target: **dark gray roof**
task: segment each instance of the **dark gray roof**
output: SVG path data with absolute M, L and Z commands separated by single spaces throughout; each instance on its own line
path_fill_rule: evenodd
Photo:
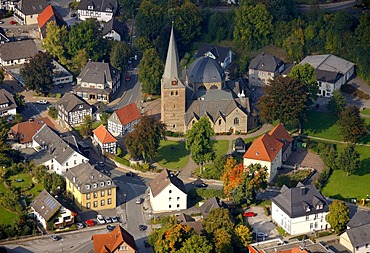
M 62 164 L 76 151 L 66 142 L 53 130 L 49 126 L 45 124 L 41 128 L 33 137 L 32 139 L 41 146 L 44 147 L 43 151 L 38 163 L 41 164 L 51 159 L 55 159 L 58 163 Z
M 108 82 L 113 82 L 113 80 L 115 76 L 120 74 L 119 71 L 112 66 L 108 63 L 103 62 L 99 62 L 89 61 L 82 70 L 78 77 L 76 78 L 81 79 L 81 82 L 94 83 L 101 84 L 105 85 Z
M 274 72 L 278 70 L 283 64 L 284 66 L 284 62 L 278 58 L 272 55 L 266 54 L 261 54 L 254 58 L 253 58 L 249 65 L 249 69 L 259 70 L 261 71 Z
M 168 169 L 164 169 L 159 175 L 152 180 L 150 181 L 149 186 L 154 197 L 158 195 L 161 192 L 168 186 L 172 184 L 185 193 L 186 193 L 186 190 L 183 181 L 169 171 Z
M 281 209 L 291 218 L 293 218 L 330 211 L 328 205 L 325 199 L 321 194 L 315 187 L 314 185 L 304 185 L 300 183 L 294 188 L 283 187 L 280 194 L 272 199 L 273 204 L 274 203 Z M 318 209 L 316 208 L 322 204 L 322 209 Z
M 215 60 L 219 63 L 224 62 L 225 58 L 226 58 L 228 53 L 230 50 L 229 48 L 218 46 L 212 45 L 214 44 L 203 43 L 198 50 L 196 56 L 198 58 L 210 52 L 211 53 L 215 56 Z
M 245 148 L 245 144 L 244 140 L 240 137 L 238 137 L 235 141 L 234 143 L 234 147 L 237 149 L 241 148 L 243 149 Z
M 220 65 L 217 61 L 211 58 L 207 57 L 200 57 L 192 63 L 187 71 L 187 76 L 189 80 L 189 82 L 194 83 L 202 83 L 223 82 L 225 79 L 225 75 L 224 71 Z
M 177 218 L 178 222 L 182 223 L 185 222 L 191 222 L 195 221 L 195 219 L 189 215 L 184 213 L 179 214 L 181 215 L 176 215 L 176 220 Z
M 347 230 L 346 233 L 347 233 L 353 247 L 358 247 L 370 244 L 370 224 L 367 224 L 353 228 Z
M 0 111 L 7 110 L 15 108 L 17 108 L 17 106 L 13 96 L 11 93 L 4 89 L 0 89 L 0 105 L 4 104 L 8 104 L 8 106 L 6 107 L 0 107 Z
M 211 211 L 215 209 L 223 208 L 227 208 L 227 207 L 222 200 L 221 200 L 217 197 L 214 197 L 207 199 L 199 208 L 204 219 L 205 218 L 206 218 Z
M 21 10 L 23 14 L 28 15 L 39 14 L 45 9 L 48 4 L 46 0 L 21 0 L 20 10 Z
M 114 181 L 109 177 L 95 169 L 91 164 L 87 163 L 83 163 L 72 168 L 70 168 L 66 174 L 66 178 L 77 188 L 79 192 L 84 194 L 86 193 L 93 192 L 101 190 L 106 189 L 116 188 Z
M 23 40 L 21 41 L 17 41 L 13 42 L 5 43 L 0 46 L 0 58 L 5 61 L 15 60 L 22 59 L 31 58 L 33 57 L 38 53 L 35 42 L 32 40 Z
M 338 80 L 344 75 L 338 72 L 327 71 L 325 70 L 316 69 L 314 70 L 316 77 L 317 81 L 325 82 L 334 83 Z
M 369 224 L 370 222 L 370 211 L 358 211 L 358 213 L 357 211 L 348 223 L 347 222 L 347 227 L 352 228 L 367 224 Z
M 113 30 L 118 33 L 121 36 L 121 40 L 124 35 L 124 24 L 120 22 L 115 18 L 113 18 L 107 22 L 103 23 L 103 27 L 102 34 L 103 36 L 107 34 Z
M 107 12 L 112 13 L 116 13 L 118 6 L 117 0 L 81 0 L 78 6 L 78 9 L 81 10 L 89 10 L 88 7 L 89 6 L 94 6 L 94 11 Z M 106 9 L 111 9 L 109 10 Z
M 80 105 L 84 105 L 84 108 L 91 108 L 91 106 L 83 100 L 76 95 L 72 93 L 66 93 L 64 96 L 57 101 L 57 105 L 59 106 L 59 105 L 63 107 L 66 112 L 71 112 L 75 107 Z
M 62 206 L 55 198 L 44 189 L 34 200 L 30 205 L 33 209 L 47 221 L 59 210 Z

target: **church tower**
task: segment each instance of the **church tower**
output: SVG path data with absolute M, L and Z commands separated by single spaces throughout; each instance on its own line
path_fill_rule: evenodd
M 186 88 L 181 79 L 181 72 L 178 53 L 176 44 L 174 36 L 173 25 L 172 26 L 171 32 L 165 67 L 164 73 L 161 82 L 161 121 L 167 126 L 167 130 L 177 132 L 185 132 L 185 127 L 186 98 L 185 96 Z

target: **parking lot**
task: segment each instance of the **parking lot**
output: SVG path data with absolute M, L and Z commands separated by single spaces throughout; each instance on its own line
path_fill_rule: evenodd
M 253 206 L 246 210 L 246 212 L 253 212 L 257 214 L 256 216 L 252 217 L 246 217 L 247 220 L 249 224 L 253 227 L 253 231 L 255 234 L 253 239 L 256 240 L 256 235 L 260 233 L 268 235 L 267 237 L 265 236 L 258 236 L 258 241 L 266 240 L 268 238 L 275 238 L 279 236 L 279 235 L 276 229 L 276 225 L 274 225 L 271 221 L 271 216 L 267 216 L 265 215 L 263 207 L 259 206 Z

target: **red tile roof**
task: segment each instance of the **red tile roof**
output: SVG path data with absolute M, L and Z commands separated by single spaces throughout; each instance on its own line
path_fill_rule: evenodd
M 118 249 L 118 247 L 122 245 L 123 244 L 127 244 L 128 248 L 132 248 L 130 249 L 132 250 L 127 252 L 136 252 L 137 250 L 136 246 L 135 241 L 132 235 L 120 226 L 117 226 L 113 231 L 107 234 L 96 234 L 92 236 L 92 238 L 94 245 L 94 251 L 97 253 L 109 253 L 113 252 Z
M 94 134 L 99 140 L 102 144 L 107 143 L 117 142 L 117 138 L 116 140 L 111 133 L 107 130 L 103 124 L 101 125 L 93 131 Z
M 52 6 L 50 5 L 48 5 L 39 15 L 37 18 L 39 27 L 43 27 L 49 19 L 53 16 L 54 16 L 54 10 Z
M 22 122 L 15 125 L 10 129 L 16 139 L 18 139 L 20 144 L 31 142 L 32 138 L 39 129 L 45 124 L 54 129 L 56 128 L 49 118 L 45 117 L 46 118 L 36 119 L 32 122 L 26 121 L 27 122 Z
M 140 118 L 141 116 L 140 112 L 137 107 L 135 103 L 132 103 L 119 109 L 115 111 L 116 114 L 118 118 L 122 125 L 126 125 Z
M 273 137 L 279 140 L 284 140 L 288 142 L 293 142 L 293 138 L 291 136 L 287 131 L 284 126 L 280 123 L 279 123 L 275 128 L 271 130 L 269 134 Z
M 283 143 L 266 133 L 255 140 L 254 140 L 252 144 L 246 152 L 243 157 L 244 158 L 272 162 L 283 146 Z

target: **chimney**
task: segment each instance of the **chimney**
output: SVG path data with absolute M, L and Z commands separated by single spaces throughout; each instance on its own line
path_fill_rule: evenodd
M 305 187 L 300 187 L 300 195 L 303 196 L 304 196 L 306 191 Z

